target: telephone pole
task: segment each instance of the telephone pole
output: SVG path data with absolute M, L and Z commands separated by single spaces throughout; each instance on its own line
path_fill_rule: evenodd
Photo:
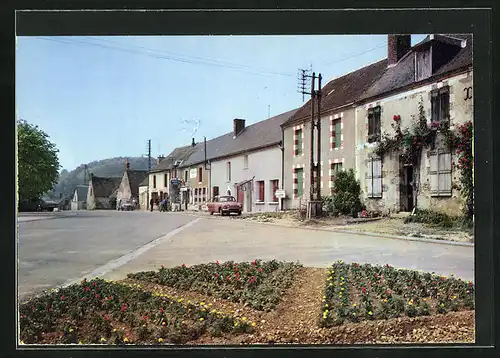
M 309 200 L 307 212 L 308 217 L 320 216 L 322 211 L 321 196 L 321 123 L 321 81 L 322 77 L 320 72 L 317 77 L 314 71 L 311 76 L 307 70 L 299 69 L 299 77 L 298 92 L 304 94 L 311 94 L 311 125 L 310 140 L 311 144 L 310 149 L 310 181 Z M 315 165 L 314 154 L 314 133 L 315 127 L 317 130 L 317 159 Z M 311 79 L 311 92 L 307 92 L 305 91 L 307 77 Z M 315 90 L 315 82 L 318 78 L 318 90 Z M 315 119 L 315 105 L 317 105 L 317 119 Z

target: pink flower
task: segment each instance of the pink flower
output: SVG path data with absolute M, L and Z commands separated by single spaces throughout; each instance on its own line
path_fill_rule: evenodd
M 87 285 L 85 288 L 85 292 L 88 292 L 90 289 Z
M 217 265 L 220 265 L 220 263 L 218 259 L 216 262 Z
M 260 267 L 258 269 L 259 274 L 260 273 L 264 270 Z
M 362 287 L 362 293 L 365 294 L 366 294 L 367 291 L 365 287 Z
M 108 321 L 110 319 L 108 315 L 106 314 L 105 313 L 103 317 L 105 321 Z

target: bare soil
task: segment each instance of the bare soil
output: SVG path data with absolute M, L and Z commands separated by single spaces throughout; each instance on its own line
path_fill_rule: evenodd
M 358 323 L 350 323 L 330 328 L 319 328 L 318 322 L 321 312 L 321 300 L 328 269 L 308 268 L 300 268 L 293 286 L 283 296 L 283 300 L 273 312 L 261 312 L 237 303 L 202 295 L 194 292 L 177 290 L 167 287 L 144 282 L 140 282 L 143 289 L 150 290 L 184 298 L 185 301 L 210 303 L 214 309 L 256 322 L 255 333 L 216 338 L 204 336 L 188 344 L 339 344 L 410 343 L 474 343 L 475 338 L 474 311 L 465 311 L 415 318 L 403 317 L 386 320 L 366 321 Z

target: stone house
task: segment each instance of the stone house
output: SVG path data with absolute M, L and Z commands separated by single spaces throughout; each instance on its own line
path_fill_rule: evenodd
M 453 163 L 457 161 L 456 151 L 447 145 L 437 129 L 437 140 L 429 147 L 424 147 L 417 165 L 402 160 L 401 152 L 392 152 L 379 157 L 374 152 L 384 133 L 394 134 L 394 119 L 400 121 L 402 128 L 409 128 L 419 118 L 419 104 L 423 105 L 423 113 L 429 127 L 435 124 L 448 124 L 452 131 L 458 125 L 473 120 L 472 79 L 472 37 L 461 35 L 430 35 L 412 48 L 409 35 L 390 35 L 388 43 L 388 65 L 383 75 L 366 90 L 356 106 L 354 122 L 356 123 L 356 172 L 362 188 L 363 198 L 368 210 L 386 213 L 405 211 L 412 211 L 414 207 L 437 210 L 454 215 L 459 214 L 464 204 L 459 188 L 460 174 Z
M 321 155 L 320 162 L 321 192 L 322 196 L 330 195 L 335 173 L 341 170 L 355 167 L 355 107 L 355 103 L 372 83 L 383 74 L 387 66 L 387 60 L 382 60 L 357 70 L 331 80 L 322 88 L 321 111 Z M 285 209 L 292 209 L 298 208 L 300 202 L 305 202 L 309 200 L 310 187 L 311 183 L 310 176 L 311 120 L 311 100 L 309 100 L 288 120 L 282 126 L 284 141 L 284 184 L 286 192 Z M 314 138 L 314 158 L 317 158 L 317 133 L 315 129 Z M 315 100 L 315 121 L 317 114 L 317 104 Z
M 230 194 L 243 204 L 243 212 L 270 212 L 280 210 L 280 201 L 275 195 L 276 189 L 283 189 L 282 172 L 282 132 L 280 126 L 296 112 L 295 109 L 245 127 L 245 119 L 233 119 L 233 131 L 207 142 L 207 156 L 210 161 L 210 178 L 211 197 Z
M 116 198 L 115 196 L 122 179 L 121 177 L 97 177 L 92 174 L 91 175 L 89 183 L 89 187 L 87 197 L 87 210 L 106 209 L 116 209 Z
M 124 173 L 116 195 L 117 202 L 117 206 L 125 204 L 132 204 L 134 203 L 139 204 L 139 185 L 142 181 L 148 177 L 148 171 L 140 170 L 131 170 L 130 165 L 127 160 L 126 165 L 126 169 Z
M 87 197 L 88 193 L 89 187 L 88 185 L 77 185 L 74 192 L 71 202 L 71 210 L 75 211 L 76 210 L 85 210 L 86 208 Z

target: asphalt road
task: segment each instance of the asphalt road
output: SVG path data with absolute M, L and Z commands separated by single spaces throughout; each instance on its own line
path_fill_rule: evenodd
M 86 275 L 96 268 L 122 256 L 150 242 L 195 219 L 187 216 L 170 216 L 163 213 L 100 211 L 80 211 L 73 213 L 69 212 L 32 214 L 28 215 L 22 213 L 18 220 L 18 279 L 19 295 L 21 299 L 29 294 L 35 293 L 57 286 Z
M 327 267 L 334 261 L 341 259 L 347 262 L 382 264 L 388 263 L 393 266 L 439 273 L 447 276 L 451 274 L 467 280 L 474 280 L 474 248 L 367 236 L 361 235 L 282 227 L 231 219 L 226 217 L 197 217 L 178 213 L 120 212 L 90 212 L 83 211 L 75 213 L 56 213 L 23 220 L 19 224 L 19 261 L 18 282 L 20 299 L 78 278 L 96 276 L 118 279 L 131 272 L 156 269 L 163 265 L 169 267 L 184 263 L 188 265 L 219 260 L 247 261 L 257 258 L 299 261 L 306 266 Z

